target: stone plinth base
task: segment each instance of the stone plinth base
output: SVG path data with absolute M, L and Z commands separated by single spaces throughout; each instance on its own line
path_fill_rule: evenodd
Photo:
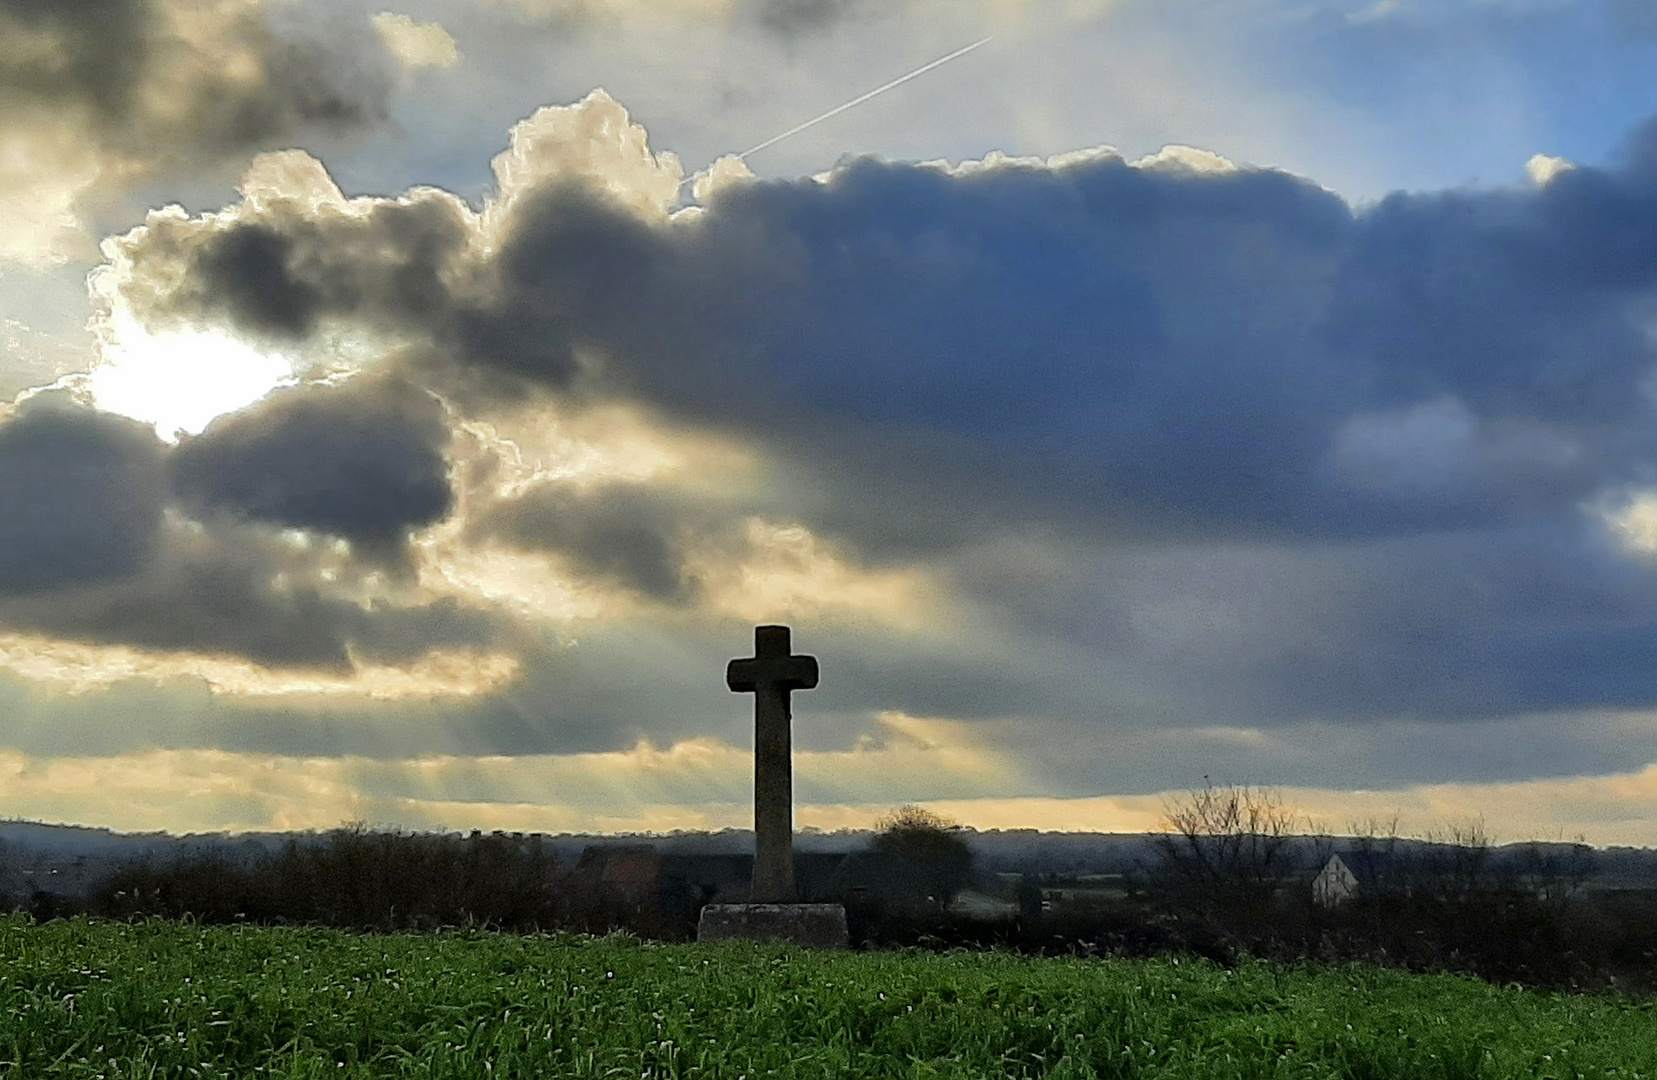
M 698 941 L 716 941 L 738 939 L 795 944 L 803 947 L 831 949 L 848 947 L 849 938 L 845 909 L 841 904 L 708 904 L 702 909 L 698 930 Z

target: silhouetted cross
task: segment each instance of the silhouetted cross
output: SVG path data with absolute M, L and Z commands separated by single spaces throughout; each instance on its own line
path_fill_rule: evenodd
M 729 661 L 726 682 L 731 691 L 755 693 L 755 861 L 750 903 L 789 903 L 796 899 L 793 871 L 792 841 L 791 691 L 816 688 L 820 674 L 816 658 L 808 655 L 791 655 L 790 630 L 787 626 L 768 625 L 755 627 L 755 656 Z

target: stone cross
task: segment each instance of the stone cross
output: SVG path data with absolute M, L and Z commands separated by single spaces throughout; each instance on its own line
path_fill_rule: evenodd
M 791 903 L 796 900 L 792 852 L 791 691 L 816 688 L 820 674 L 815 656 L 791 655 L 790 630 L 788 626 L 766 625 L 755 628 L 755 656 L 729 661 L 726 684 L 732 691 L 755 693 L 755 859 L 750 903 Z

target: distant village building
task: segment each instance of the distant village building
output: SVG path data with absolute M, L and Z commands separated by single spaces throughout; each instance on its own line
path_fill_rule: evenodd
M 589 846 L 577 864 L 575 872 L 634 905 L 642 904 L 652 899 L 657 891 L 661 868 L 660 857 L 651 845 L 628 845 L 611 847 Z
M 963 889 L 949 902 L 945 910 L 950 915 L 979 922 L 1012 922 L 1020 916 L 1020 904 L 971 889 Z
M 1332 855 L 1312 883 L 1312 900 L 1317 906 L 1327 908 L 1335 907 L 1356 898 L 1359 887 L 1358 879 L 1338 855 Z
M 688 909 L 693 913 L 706 903 L 745 903 L 750 895 L 754 854 L 745 853 L 662 853 L 653 844 L 591 844 L 583 850 L 573 870 L 586 887 L 615 897 L 636 908 L 652 904 L 666 910 Z M 831 852 L 794 852 L 792 856 L 797 895 L 806 902 L 909 903 L 924 895 L 924 886 L 907 860 L 877 851 Z

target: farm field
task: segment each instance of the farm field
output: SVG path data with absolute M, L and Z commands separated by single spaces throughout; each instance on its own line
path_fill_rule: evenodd
M 514 936 L 480 931 L 379 935 L 299 928 L 207 927 L 157 920 L 131 924 L 0 916 L 0 1077 L 382 1077 L 819 1077 L 1406 1078 L 1657 1077 L 1657 1003 L 1521 991 L 1450 976 L 1424 976 L 1363 966 L 1293 968 L 1254 962 L 1230 971 L 1201 961 L 1040 959 L 1002 953 L 811 953 L 747 945 L 656 945 L 622 937 Z

